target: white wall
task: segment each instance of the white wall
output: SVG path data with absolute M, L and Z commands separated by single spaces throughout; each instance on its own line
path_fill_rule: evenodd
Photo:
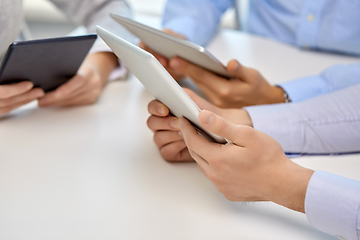
M 44 0 L 24 0 L 24 9 L 26 19 L 30 21 L 37 21 L 58 22 L 62 22 L 67 21 L 63 14 L 59 11 L 54 6 L 50 1 Z M 160 17 L 163 11 L 163 8 L 166 0 L 128 0 L 132 8 L 136 14 L 143 14 L 156 16 Z
M 75 27 L 69 23 L 63 13 L 56 8 L 49 0 L 23 0 L 24 6 L 24 13 L 33 37 L 34 38 L 56 37 L 65 35 L 71 31 Z M 136 16 L 139 16 L 138 20 L 144 19 L 160 19 L 161 17 L 166 0 L 127 0 L 130 4 Z M 224 17 L 222 23 L 222 27 L 233 28 L 235 27 L 234 12 L 230 10 Z M 158 26 L 158 23 L 154 25 Z

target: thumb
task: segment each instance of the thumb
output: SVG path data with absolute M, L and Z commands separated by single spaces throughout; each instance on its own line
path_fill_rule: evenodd
M 212 104 L 207 101 L 201 97 L 196 93 L 190 89 L 186 88 L 182 88 L 193 101 L 201 110 L 205 110 L 203 109 L 209 110 L 213 112 L 216 112 L 216 107 Z
M 244 81 L 247 81 L 246 75 L 246 71 L 248 69 L 242 65 L 236 60 L 232 60 L 228 63 L 227 68 L 228 72 L 238 78 L 239 78 Z
M 198 119 L 201 125 L 208 131 L 218 136 L 225 138 L 230 141 L 236 145 L 244 147 L 248 145 L 248 141 L 250 140 L 252 135 L 253 135 L 255 130 L 249 127 L 240 125 L 236 125 L 215 114 L 206 110 L 200 112 Z

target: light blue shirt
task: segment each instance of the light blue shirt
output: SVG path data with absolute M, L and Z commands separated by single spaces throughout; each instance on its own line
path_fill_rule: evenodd
M 338 52 L 360 56 L 360 1 L 355 0 L 250 0 L 245 30 L 251 33 L 274 39 L 301 48 L 308 48 L 319 51 Z M 168 0 L 163 17 L 163 26 L 185 36 L 191 41 L 201 45 L 206 44 L 216 32 L 222 14 L 234 5 L 234 0 Z M 293 102 L 298 102 L 347 87 L 357 83 L 353 71 L 348 71 L 346 66 L 338 66 L 325 72 L 320 76 L 315 76 L 299 79 L 279 85 L 288 93 Z M 335 84 L 331 81 L 332 75 L 337 73 L 347 80 L 343 83 L 340 81 Z
M 267 37 L 302 48 L 303 47 L 326 51 L 332 51 L 360 55 L 360 2 L 357 0 L 287 0 L 250 0 L 248 10 L 247 20 L 245 24 L 245 30 L 251 33 Z M 216 32 L 222 14 L 229 8 L 234 6 L 234 0 L 168 0 L 163 17 L 163 24 L 164 28 L 169 28 L 185 36 L 191 41 L 201 45 L 206 44 Z
M 316 171 L 310 180 L 307 191 L 305 201 L 305 211 L 308 221 L 317 229 L 346 240 L 360 240 L 360 182 L 342 177 L 332 174 L 320 171 Z
M 266 133 L 277 140 L 282 146 L 285 153 L 311 154 L 324 154 L 347 153 L 360 152 L 360 84 L 358 84 L 332 93 L 326 94 L 297 103 L 288 103 L 267 105 L 253 106 L 245 108 L 249 114 L 252 120 L 254 128 Z
M 302 154 L 347 153 L 360 151 L 360 63 L 350 65 L 337 65 L 325 70 L 322 74 L 294 80 L 286 83 L 280 84 L 292 99 L 294 103 L 246 107 L 255 128 L 273 137 L 281 144 L 285 152 Z M 308 48 L 321 51 L 339 52 L 347 54 L 360 55 L 360 0 L 251 0 L 249 10 L 247 22 L 245 28 L 248 32 L 267 37 L 302 48 Z M 305 210 L 308 220 L 315 228 L 338 237 L 349 240 L 360 240 L 360 183 L 355 181 L 317 170 L 312 177 L 308 186 L 305 202 Z M 229 7 L 233 6 L 233 0 L 168 0 L 165 10 L 163 26 L 185 36 L 191 41 L 201 45 L 206 44 L 216 32 L 221 16 Z

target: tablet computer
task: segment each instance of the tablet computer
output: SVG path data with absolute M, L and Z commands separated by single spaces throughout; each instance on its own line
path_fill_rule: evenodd
M 30 81 L 34 83 L 34 87 L 40 87 L 46 92 L 53 90 L 67 81 L 76 74 L 78 69 L 82 63 L 96 39 L 98 35 L 94 34 L 81 36 L 56 38 L 18 42 L 12 43 L 9 47 L 0 68 L 0 84 L 11 84 L 23 81 Z
M 227 71 L 225 66 L 218 61 L 214 56 L 203 47 L 186 40 L 176 37 L 170 34 L 164 32 L 139 23 L 129 19 L 121 16 L 115 13 L 110 14 L 117 22 L 121 24 L 126 28 L 132 33 L 139 38 L 151 49 L 169 59 L 176 56 L 180 57 L 190 62 L 210 71 L 214 73 L 222 76 L 226 78 L 232 78 L 233 76 Z
M 222 143 L 226 143 L 226 140 L 203 129 L 198 120 L 198 117 L 200 110 L 192 100 L 153 55 L 128 42 L 108 31 L 98 26 L 97 27 L 97 31 L 99 35 L 136 77 L 140 80 L 147 90 L 158 100 L 164 104 L 170 109 L 171 113 L 177 117 L 186 117 L 197 129 L 199 133 L 211 141 Z

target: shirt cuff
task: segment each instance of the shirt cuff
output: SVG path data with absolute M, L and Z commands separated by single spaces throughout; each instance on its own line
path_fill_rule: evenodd
M 279 86 L 287 93 L 291 100 L 294 103 L 303 101 L 329 92 L 326 82 L 320 77 L 322 76 L 308 76 L 310 77 L 306 77 L 286 82 L 277 85 Z
M 298 119 L 299 119 L 296 109 L 295 104 L 287 103 L 282 104 L 263 105 L 247 107 L 244 108 L 248 113 L 252 121 L 254 128 L 265 133 L 270 136 L 277 140 L 281 145 L 285 153 L 301 153 L 303 146 L 302 135 L 303 137 L 301 126 Z
M 122 63 L 120 59 L 118 59 L 119 64 L 111 73 L 109 77 L 109 81 L 113 81 L 119 79 L 123 79 L 127 78 L 128 74 L 128 70 L 123 63 Z M 98 45 L 94 45 L 89 52 L 89 54 L 97 53 L 98 52 L 112 52 L 112 50 L 106 45 L 100 44 L 96 44 Z
M 320 171 L 316 171 L 311 178 L 307 190 L 305 201 L 305 212 L 308 220 L 316 229 L 335 236 L 341 239 L 354 240 L 358 240 L 360 236 L 359 233 L 359 222 L 360 190 L 360 182 L 332 174 Z

